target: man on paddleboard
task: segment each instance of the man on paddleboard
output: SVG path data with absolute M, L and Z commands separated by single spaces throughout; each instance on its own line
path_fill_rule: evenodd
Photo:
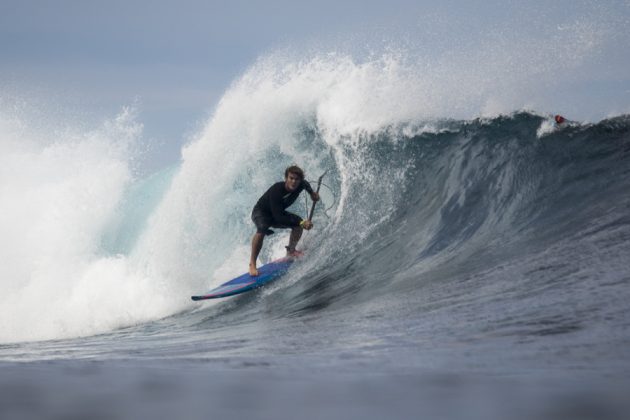
M 309 230 L 314 226 L 310 220 L 305 220 L 294 214 L 285 210 L 294 203 L 302 191 L 306 190 L 314 202 L 319 201 L 319 196 L 304 178 L 304 171 L 296 165 L 286 168 L 284 182 L 275 183 L 262 195 L 254 207 L 251 216 L 257 230 L 252 239 L 252 246 L 249 267 L 249 274 L 256 277 L 258 273 L 256 262 L 262 247 L 265 235 L 269 235 L 275 233 L 269 228 L 290 228 L 291 232 L 286 256 L 297 256 L 300 252 L 295 249 L 304 229 Z

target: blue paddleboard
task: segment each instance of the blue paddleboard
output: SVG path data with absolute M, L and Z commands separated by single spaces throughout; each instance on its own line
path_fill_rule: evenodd
M 193 301 L 226 297 L 243 293 L 260 287 L 284 275 L 288 270 L 295 259 L 286 257 L 266 264 L 258 268 L 259 275 L 254 277 L 247 273 L 227 282 L 203 295 L 195 296 L 191 297 Z

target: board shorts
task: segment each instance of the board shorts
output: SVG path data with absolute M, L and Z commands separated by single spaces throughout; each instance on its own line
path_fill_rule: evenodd
M 266 235 L 270 235 L 274 233 L 274 231 L 270 229 L 270 227 L 284 229 L 292 229 L 295 227 L 281 224 L 275 222 L 272 216 L 260 210 L 255 208 L 252 212 L 251 218 L 255 225 L 257 229 L 257 233 L 261 233 Z

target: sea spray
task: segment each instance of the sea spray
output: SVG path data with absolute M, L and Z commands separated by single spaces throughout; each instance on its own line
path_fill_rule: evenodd
M 116 118 L 93 130 L 84 131 L 61 124 L 38 129 L 23 115 L 2 114 L 1 190 L 3 215 L 0 226 L 2 239 L 1 253 L 4 263 L 0 277 L 3 287 L 0 322 L 0 340 L 4 342 L 38 339 L 48 339 L 90 334 L 106 331 L 159 315 L 152 308 L 140 309 L 137 301 L 152 289 L 149 280 L 129 267 L 125 256 L 103 256 L 102 237 L 116 214 L 121 198 L 133 179 L 130 161 L 134 144 L 141 134 L 142 126 L 136 122 L 131 109 L 124 109 Z

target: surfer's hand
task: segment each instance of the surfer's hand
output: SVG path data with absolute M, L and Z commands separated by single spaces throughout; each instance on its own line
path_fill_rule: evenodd
M 312 201 L 316 202 L 319 201 L 320 197 L 318 193 L 317 192 L 313 192 L 310 194 Z
M 313 226 L 313 223 L 309 220 L 304 220 L 300 223 L 300 227 L 301 227 L 306 230 L 310 230 Z

